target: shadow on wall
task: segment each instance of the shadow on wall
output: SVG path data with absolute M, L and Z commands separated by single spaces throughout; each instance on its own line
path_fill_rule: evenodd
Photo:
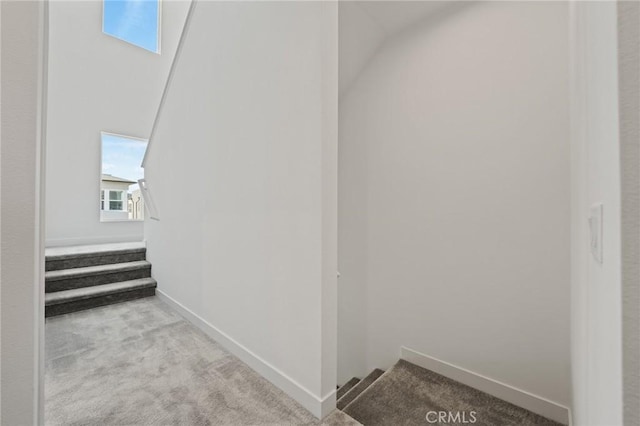
M 339 89 L 340 99 L 344 96 L 366 68 L 370 66 L 377 53 L 396 38 L 414 31 L 424 32 L 437 30 L 439 26 L 445 25 L 448 19 L 479 3 L 474 1 L 432 1 L 426 2 L 404 1 L 346 1 L 339 4 L 340 15 L 339 62 Z
M 456 2 L 441 1 L 437 2 L 340 2 L 339 72 L 340 106 L 349 97 L 351 88 L 358 84 L 358 79 L 371 68 L 379 53 L 393 45 L 397 39 L 409 38 L 413 35 L 425 37 L 445 26 L 449 20 L 476 6 L 477 2 L 466 1 Z M 353 232 L 340 232 L 339 271 L 353 271 L 349 276 L 342 277 L 339 289 L 339 360 L 338 383 L 343 384 L 353 377 L 364 377 L 372 367 L 384 367 L 365 362 L 367 355 L 365 340 L 367 325 L 365 315 L 367 303 L 367 286 L 349 284 L 350 281 L 365 283 L 369 282 L 366 271 L 355 267 L 365 261 L 368 241 L 365 237 L 367 225 L 365 220 L 367 205 L 368 183 L 365 177 L 348 177 L 340 166 L 339 189 L 340 205 L 352 214 L 340 216 L 339 231 L 348 229 Z M 360 167 L 366 168 L 367 158 L 366 143 L 358 138 L 350 138 L 348 142 L 341 140 L 346 138 L 344 128 L 353 117 L 341 108 L 339 116 L 341 130 L 339 147 L 348 144 L 354 152 L 358 151 Z M 351 179 L 357 179 L 361 189 L 356 192 L 347 190 L 343 183 Z M 351 250 L 343 250 L 346 244 L 353 245 Z M 352 239 L 353 233 L 363 236 L 358 239 Z M 346 154 L 341 149 L 340 157 Z
M 569 405 L 569 209 L 568 24 L 568 7 L 566 3 L 505 2 L 473 3 L 447 4 L 383 41 L 340 99 L 339 170 L 339 382 L 377 368 L 387 368 L 397 359 L 401 345 L 460 366 L 565 406 Z

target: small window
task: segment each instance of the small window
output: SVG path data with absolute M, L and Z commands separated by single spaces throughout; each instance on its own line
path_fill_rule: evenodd
M 112 211 L 124 211 L 124 207 L 123 198 L 124 191 L 109 191 L 109 210 Z
M 159 32 L 160 7 L 159 0 L 104 0 L 103 5 L 103 33 L 117 38 L 155 53 L 159 53 L 160 49 Z
M 125 211 L 124 206 L 124 191 L 102 190 L 101 193 L 101 210 L 105 211 Z M 105 193 L 109 194 L 108 195 L 108 199 L 109 200 L 105 200 Z M 109 202 L 105 204 L 105 201 Z

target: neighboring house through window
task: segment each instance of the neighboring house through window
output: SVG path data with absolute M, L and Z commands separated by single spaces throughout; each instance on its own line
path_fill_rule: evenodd
M 128 211 L 128 200 L 130 188 L 134 185 L 138 186 L 136 181 L 112 175 L 103 173 L 101 179 L 100 210 L 101 221 L 110 221 L 129 220 L 133 219 Z
M 100 221 L 144 220 L 144 203 L 137 181 L 144 178 L 144 169 L 140 167 L 147 145 L 147 140 L 103 132 L 101 135 L 102 151 L 101 179 L 100 184 Z
M 101 210 L 114 211 L 125 211 L 125 190 L 101 190 Z M 103 179 L 115 178 L 110 175 L 103 175 Z

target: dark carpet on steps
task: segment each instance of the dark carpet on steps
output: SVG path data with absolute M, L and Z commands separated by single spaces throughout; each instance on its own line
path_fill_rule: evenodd
M 560 426 L 560 424 L 477 390 L 430 371 L 401 360 L 348 405 L 343 411 L 364 425 L 369 426 L 447 424 L 463 424 L 463 414 L 468 424 L 471 419 L 471 412 L 475 412 L 475 426 L 539 425 Z M 447 411 L 461 416 L 458 422 L 429 423 L 426 419 L 428 411 Z
M 337 402 L 337 409 L 342 410 L 363 392 L 382 375 L 385 371 L 379 369 L 375 369 L 359 382 L 351 389 L 344 394 Z
M 339 400 L 343 396 L 356 385 L 361 381 L 358 378 L 354 377 L 351 379 L 342 386 L 337 390 L 337 399 Z

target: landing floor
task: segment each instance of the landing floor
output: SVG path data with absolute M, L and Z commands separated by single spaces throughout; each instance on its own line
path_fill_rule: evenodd
M 315 418 L 298 404 L 156 298 L 152 297 L 46 319 L 45 424 L 50 425 L 319 425 Z M 334 412 L 322 425 L 355 425 L 359 424 L 340 412 Z

